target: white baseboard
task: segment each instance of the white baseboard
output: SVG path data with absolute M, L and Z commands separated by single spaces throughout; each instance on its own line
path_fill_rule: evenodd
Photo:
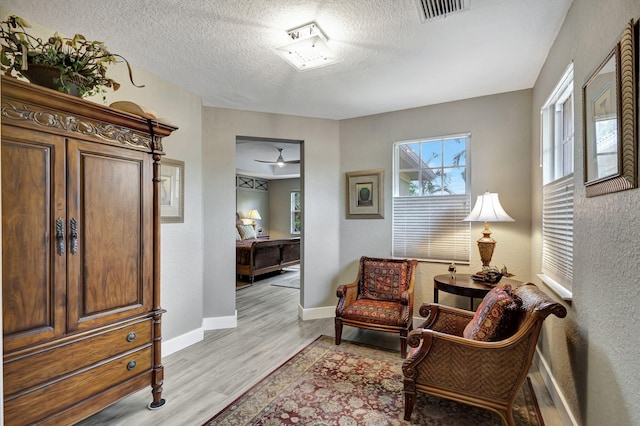
M 237 328 L 237 311 L 235 311 L 234 316 L 204 318 L 202 322 L 202 327 L 193 330 L 171 339 L 162 342 L 162 357 L 168 356 L 176 352 L 201 341 L 204 339 L 204 331 L 209 330 L 232 328 Z
M 299 317 L 303 320 L 311 320 L 316 319 L 331 318 L 335 317 L 335 306 L 322 307 L 316 308 L 310 308 L 306 309 L 299 305 L 298 308 L 298 313 Z
M 567 403 L 566 399 L 552 373 L 547 362 L 542 355 L 536 346 L 536 350 L 533 361 L 537 366 L 547 389 L 554 403 L 556 409 L 559 415 L 563 425 L 579 426 Z
M 203 318 L 203 328 L 206 332 L 206 330 L 213 330 L 231 328 L 237 328 L 237 311 L 235 311 L 233 316 Z
M 204 336 L 204 331 L 202 327 L 191 331 L 166 341 L 162 341 L 162 356 L 165 357 L 170 355 L 178 351 L 203 340 Z

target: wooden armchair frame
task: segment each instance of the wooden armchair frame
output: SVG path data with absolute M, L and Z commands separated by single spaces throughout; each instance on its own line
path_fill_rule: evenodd
M 511 426 L 515 424 L 512 412 L 514 399 L 528 373 L 543 321 L 551 313 L 562 319 L 566 316 L 566 308 L 555 302 L 533 284 L 529 283 L 513 290 L 523 301 L 523 310 L 516 333 L 503 341 L 483 342 L 463 338 L 462 333 L 466 325 L 473 317 L 473 312 L 436 304 L 423 304 L 418 313 L 428 319 L 408 335 L 408 344 L 418 349 L 412 350 L 403 364 L 405 403 L 405 421 L 410 419 L 418 391 L 491 410 L 499 414 L 504 423 Z
M 406 358 L 407 340 L 408 333 L 413 329 L 413 312 L 415 273 L 418 261 L 414 259 L 391 259 L 362 257 L 359 262 L 358 274 L 356 280 L 352 283 L 340 285 L 337 289 L 337 296 L 339 299 L 336 309 L 335 328 L 335 344 L 340 345 L 343 325 L 351 326 L 366 329 L 386 332 L 399 333 L 400 337 L 401 354 L 402 358 Z M 364 321 L 343 316 L 345 309 L 357 300 L 361 298 L 363 290 L 363 262 L 366 260 L 374 260 L 400 262 L 406 263 L 408 267 L 407 271 L 409 283 L 406 289 L 400 296 L 399 300 L 394 302 L 402 305 L 401 318 L 402 325 L 384 324 Z M 374 299 L 370 303 L 377 303 Z

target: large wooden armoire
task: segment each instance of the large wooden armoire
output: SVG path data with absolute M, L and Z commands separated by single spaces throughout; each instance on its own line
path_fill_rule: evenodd
M 1 113 L 2 127 L 1 169 L 2 215 L 2 262 L 4 419 L 6 424 L 73 424 L 137 390 L 150 386 L 151 409 L 162 405 L 163 367 L 161 363 L 160 250 L 159 186 L 162 149 L 161 140 L 176 128 L 51 90 L 3 76 Z

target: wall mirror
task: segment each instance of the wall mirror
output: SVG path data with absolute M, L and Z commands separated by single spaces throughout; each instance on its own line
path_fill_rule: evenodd
M 637 187 L 636 136 L 635 113 L 636 105 L 635 96 L 634 25 L 632 20 L 625 29 L 620 40 L 597 69 L 591 75 L 583 87 L 584 148 L 586 197 L 590 197 Z

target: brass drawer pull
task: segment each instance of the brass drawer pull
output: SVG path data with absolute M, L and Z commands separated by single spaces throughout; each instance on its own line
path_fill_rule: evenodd
M 137 336 L 135 332 L 130 332 L 127 336 L 126 340 L 129 342 L 133 342 L 136 338 Z
M 132 370 L 136 367 L 136 362 L 134 359 L 127 364 L 127 370 L 131 371 Z

